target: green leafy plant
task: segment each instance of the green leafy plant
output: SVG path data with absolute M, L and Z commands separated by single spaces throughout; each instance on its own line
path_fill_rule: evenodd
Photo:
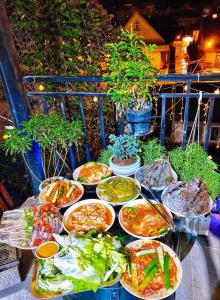
M 106 149 L 102 150 L 98 159 L 98 162 L 104 164 L 109 165 L 109 161 L 111 157 L 113 154 L 112 149 L 109 148 L 109 147 Z
M 120 111 L 126 106 L 134 110 L 140 110 L 146 107 L 152 99 L 152 88 L 155 87 L 157 70 L 152 64 L 149 54 L 151 52 L 155 49 L 155 45 L 147 45 L 132 31 L 130 32 L 122 30 L 118 41 L 116 42 L 106 44 L 106 47 L 109 58 L 107 68 L 107 75 L 109 79 L 107 82 L 109 84 L 108 93 L 117 106 Z
M 146 165 L 151 163 L 155 160 L 159 158 L 167 156 L 166 155 L 166 150 L 164 146 L 161 146 L 159 140 L 155 138 L 151 139 L 146 142 L 141 142 L 141 156 L 143 164 Z
M 205 151 L 202 147 L 196 144 L 190 144 L 185 151 L 180 147 L 170 151 L 168 155 L 172 166 L 178 175 L 180 179 L 184 181 L 188 181 L 193 178 L 197 178 L 201 179 L 204 184 L 208 187 L 208 190 L 212 198 L 215 199 L 219 195 L 220 191 L 220 175 L 216 172 L 217 168 L 216 164 L 212 159 Z
M 43 168 L 45 176 L 48 178 L 52 168 L 54 177 L 56 173 L 59 163 L 61 163 L 61 167 L 58 175 L 62 172 L 63 168 L 66 164 L 66 158 L 71 146 L 79 143 L 82 137 L 83 133 L 82 125 L 81 121 L 77 120 L 75 122 L 65 121 L 61 114 L 57 113 L 52 113 L 48 115 L 42 115 L 38 114 L 32 115 L 30 119 L 22 123 L 22 129 L 18 129 L 16 128 L 6 131 L 6 136 L 7 138 L 3 144 L 3 148 L 6 152 L 6 154 L 17 155 L 21 154 L 25 160 L 24 154 L 26 150 L 31 150 L 32 144 L 32 140 L 39 144 L 42 154 Z
M 138 142 L 137 137 L 132 135 L 124 135 L 116 136 L 112 134 L 109 137 L 110 143 L 112 143 L 112 145 L 109 145 L 109 148 L 112 152 L 114 157 L 115 157 L 122 160 L 126 159 L 133 158 L 137 157 L 139 149 L 139 145 Z
M 90 75 L 99 74 L 101 69 L 99 65 L 103 58 L 98 50 L 102 49 L 111 28 L 111 18 L 97 1 L 89 0 L 73 0 L 75 1 L 63 0 L 46 1 L 40 0 L 36 1 L 22 0 L 5 0 L 5 2 L 12 27 L 16 40 L 22 71 L 27 74 L 47 74 Z

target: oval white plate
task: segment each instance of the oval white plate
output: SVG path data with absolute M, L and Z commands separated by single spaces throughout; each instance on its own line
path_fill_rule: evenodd
M 141 183 L 137 178 L 137 173 L 144 168 L 148 167 L 146 166 L 148 165 L 144 166 L 143 166 L 137 170 L 135 174 L 135 178 L 141 185 L 143 187 L 147 189 L 148 189 L 148 187 Z M 163 190 L 167 188 L 167 186 L 162 186 L 160 187 L 150 187 L 152 190 L 157 191 L 158 191 L 158 192 Z M 174 179 L 174 182 L 172 183 L 176 183 L 178 178 L 178 177 L 175 171 L 171 168 L 171 172 Z
M 159 238 L 167 234 L 168 233 L 170 228 L 169 228 L 167 232 L 160 235 L 154 236 L 147 236 L 137 235 L 127 230 L 124 226 L 122 220 L 122 211 L 124 207 L 133 207 L 139 204 L 144 204 L 148 205 L 146 201 L 143 199 L 137 199 L 128 202 L 120 209 L 119 213 L 118 218 L 120 225 L 123 229 L 126 232 L 130 235 L 139 239 L 149 240 Z M 167 212 L 173 221 L 173 219 L 172 215 L 169 210 L 165 208 Z M 151 202 L 153 202 L 154 204 L 158 203 L 154 200 L 151 200 Z M 156 212 L 155 213 L 156 215 Z
M 84 165 L 81 166 L 76 169 L 75 170 L 73 173 L 73 178 L 76 182 L 78 179 L 80 171 L 84 168 Z M 96 185 L 103 182 L 106 179 L 101 180 L 96 182 L 91 183 L 81 182 L 80 183 L 84 185 L 91 186 Z M 95 163 L 101 165 L 108 167 L 108 168 L 111 173 L 108 178 L 111 176 L 112 172 L 112 171 L 109 166 L 106 165 L 101 163 Z
M 178 217 L 191 218 L 195 218 L 203 216 L 209 213 L 210 213 L 211 209 L 212 209 L 213 203 L 211 196 L 210 199 L 209 207 L 206 212 L 203 213 L 198 215 L 190 216 L 184 215 L 177 212 L 176 212 L 166 205 L 163 200 L 164 196 L 164 195 L 169 187 L 169 186 L 162 192 L 161 197 L 161 199 L 163 204 L 165 208 Z
M 79 183 L 79 182 L 71 180 L 65 179 L 62 180 L 67 180 L 71 182 L 73 184 L 80 188 L 81 192 L 81 195 L 80 195 L 75 199 L 68 203 L 57 208 L 63 208 L 71 206 L 71 205 L 80 200 L 84 193 L 84 189 L 82 185 L 82 184 Z M 47 202 L 40 197 L 42 197 L 42 193 L 43 193 L 49 188 L 51 184 L 50 184 L 44 188 L 39 195 L 39 200 L 41 204 L 46 204 Z
M 178 288 L 180 284 L 182 277 L 182 272 L 183 274 L 181 263 L 178 257 L 174 251 L 169 247 L 165 244 L 158 241 L 155 242 L 157 242 L 162 246 L 165 251 L 169 253 L 169 254 L 173 259 L 177 267 L 177 282 L 175 288 L 170 291 L 164 290 L 164 293 L 156 294 L 149 296 L 145 296 L 145 297 L 141 295 L 136 291 L 133 290 L 131 286 L 125 283 L 122 278 L 120 281 L 122 285 L 128 292 L 137 297 L 141 299 L 145 299 L 149 300 L 152 299 L 156 300 L 163 299 L 169 296 L 175 292 Z M 144 244 L 149 244 L 155 241 L 153 240 L 147 240 L 149 241 L 143 240 L 136 240 L 126 245 L 126 248 L 139 248 Z
M 139 195 L 139 193 L 133 198 L 127 201 L 118 203 L 111 202 L 104 199 L 100 196 L 99 191 L 99 186 L 97 185 L 96 189 L 96 193 L 99 198 L 100 199 L 114 206 L 123 205 L 129 201 L 135 200 Z M 119 176 L 112 176 L 104 180 L 103 182 L 106 182 L 111 179 L 118 177 L 120 177 L 128 179 L 136 183 L 140 190 L 141 190 L 141 187 L 138 181 L 132 178 L 125 176 L 121 176 L 121 175 Z
M 88 200 L 83 200 L 77 203 L 72 205 L 72 206 L 67 209 L 63 216 L 63 225 L 66 232 L 70 233 L 70 232 L 65 226 L 66 218 L 67 220 L 68 216 L 72 213 L 72 211 L 81 206 L 87 204 L 96 203 L 104 205 L 111 212 L 112 220 L 111 224 L 107 227 L 105 231 L 107 231 L 113 224 L 115 220 L 115 212 L 111 205 L 109 204 L 105 201 L 97 199 L 86 199 Z

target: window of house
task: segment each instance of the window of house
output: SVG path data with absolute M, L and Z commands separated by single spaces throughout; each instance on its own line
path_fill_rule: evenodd
M 216 56 L 216 63 L 219 67 L 220 65 L 220 53 L 217 53 Z
M 135 31 L 139 31 L 141 28 L 140 27 L 140 23 L 136 22 L 134 25 L 134 29 Z

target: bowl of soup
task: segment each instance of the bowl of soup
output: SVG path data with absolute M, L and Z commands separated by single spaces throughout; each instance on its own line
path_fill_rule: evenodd
M 59 252 L 59 244 L 57 242 L 53 241 L 49 241 L 44 243 L 43 243 L 36 249 L 35 256 L 39 259 L 46 259 L 51 258 Z
M 114 210 L 111 205 L 102 200 L 94 199 L 88 199 L 79 202 L 75 204 L 68 208 L 63 217 L 64 228 L 68 233 L 75 232 L 87 232 L 90 230 L 98 230 L 104 232 L 108 230 L 113 224 L 115 219 L 115 214 Z
M 168 233 L 170 228 L 156 211 L 143 199 L 139 199 L 130 201 L 124 205 L 121 209 L 119 213 L 119 222 L 122 228 L 129 234 L 137 238 L 146 239 L 153 239 L 161 237 Z M 157 201 L 151 200 L 157 207 L 160 210 L 163 205 L 161 204 L 157 204 Z M 169 215 L 172 221 L 172 214 L 166 209 L 167 214 Z

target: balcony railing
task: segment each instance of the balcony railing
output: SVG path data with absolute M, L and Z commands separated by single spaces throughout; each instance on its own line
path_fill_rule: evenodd
M 191 84 L 195 83 L 216 82 L 220 81 L 220 74 L 214 74 L 210 75 L 206 74 L 189 74 L 183 75 L 169 74 L 158 76 L 158 83 L 179 83 L 186 84 L 186 91 L 176 93 L 172 92 L 167 93 L 163 92 L 158 94 L 158 109 L 161 114 L 159 117 L 159 135 L 161 144 L 164 145 L 167 125 L 166 107 L 170 107 L 171 101 L 175 100 L 182 99 L 184 107 L 182 130 L 182 147 L 185 148 L 187 143 L 187 132 L 189 121 L 190 104 L 196 102 L 200 96 L 200 92 L 194 92 L 194 89 L 191 90 Z M 91 144 L 88 139 L 88 133 L 84 105 L 87 102 L 92 100 L 92 98 L 97 97 L 97 103 L 98 115 L 97 126 L 99 126 L 99 131 L 101 139 L 101 148 L 105 148 L 107 144 L 106 126 L 103 108 L 106 100 L 107 94 L 102 92 L 96 92 L 94 86 L 94 91 L 75 91 L 68 88 L 64 91 L 60 91 L 53 88 L 53 91 L 36 91 L 36 90 L 27 92 L 26 95 L 30 100 L 36 97 L 40 97 L 44 113 L 48 114 L 48 101 L 51 99 L 56 99 L 60 106 L 60 109 L 64 118 L 67 118 L 65 105 L 71 97 L 76 97 L 79 109 L 85 132 L 85 143 L 86 159 L 87 161 L 91 160 Z M 24 84 L 35 84 L 33 83 L 54 84 L 96 83 L 104 81 L 101 77 L 85 77 L 63 76 L 27 76 L 23 78 Z M 202 95 L 202 99 L 209 100 L 209 109 L 207 115 L 207 121 L 204 132 L 204 147 L 207 151 L 209 145 L 212 122 L 213 114 L 216 102 L 220 100 L 220 95 L 218 94 L 205 92 Z M 121 134 L 124 132 L 123 119 L 118 116 L 116 111 L 115 117 L 115 121 L 117 125 L 116 129 Z M 72 147 L 69 153 L 73 170 L 77 165 L 74 150 Z M 74 118 L 74 114 L 71 110 L 70 115 Z

